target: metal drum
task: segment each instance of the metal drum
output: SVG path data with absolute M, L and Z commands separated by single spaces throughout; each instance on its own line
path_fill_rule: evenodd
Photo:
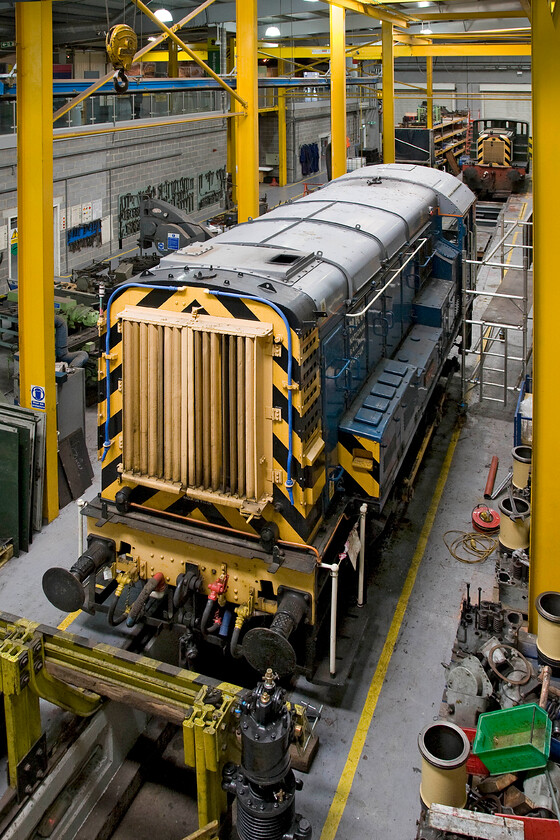
M 443 720 L 428 724 L 418 736 L 418 744 L 422 759 L 422 774 L 420 790 L 421 799 L 428 808 L 434 803 L 463 808 L 467 800 L 466 784 L 467 780 L 466 762 L 470 751 L 470 744 L 463 730 L 455 724 Z
M 554 676 L 560 675 L 560 592 L 552 591 L 545 591 L 538 596 L 535 603 L 538 616 L 537 629 L 537 648 L 539 661 L 552 667 Z
M 526 500 L 518 497 L 507 497 L 499 502 L 499 508 L 501 513 L 499 539 L 500 549 L 511 555 L 517 549 L 528 549 L 529 545 L 530 521 L 530 505 Z
M 520 445 L 512 448 L 513 464 L 513 472 L 512 483 L 514 488 L 518 490 L 523 490 L 528 487 L 531 468 L 532 454 L 532 447 L 527 445 Z

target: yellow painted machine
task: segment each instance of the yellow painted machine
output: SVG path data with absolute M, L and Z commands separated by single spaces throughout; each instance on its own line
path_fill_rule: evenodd
M 42 580 L 46 595 L 61 610 L 106 611 L 111 625 L 145 623 L 178 628 L 182 659 L 190 665 L 203 652 L 216 647 L 234 659 L 244 657 L 259 672 L 314 674 L 319 627 L 330 618 L 330 673 L 336 672 L 338 579 L 363 603 L 365 515 L 379 517 L 392 493 L 459 329 L 462 287 L 462 251 L 473 251 L 473 194 L 452 176 L 422 167 L 393 165 L 364 168 L 334 181 L 325 188 L 212 239 L 169 253 L 158 266 L 113 290 L 101 330 L 105 351 L 100 371 L 99 431 L 103 465 L 101 494 L 87 505 L 88 549 L 70 569 L 51 568 Z
M 482 119 L 473 121 L 472 126 L 473 133 L 469 159 L 462 167 L 464 182 L 480 196 L 506 197 L 513 192 L 520 192 L 529 171 L 529 124 L 523 121 L 504 119 Z

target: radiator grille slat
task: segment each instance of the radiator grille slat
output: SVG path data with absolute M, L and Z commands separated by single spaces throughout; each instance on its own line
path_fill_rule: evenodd
M 238 322 L 228 331 L 225 324 L 216 330 L 199 325 L 200 321 L 189 316 L 173 314 L 174 323 L 141 314 L 134 319 L 122 315 L 123 359 L 123 472 L 126 477 L 151 486 L 172 487 L 175 492 L 187 491 L 190 496 L 206 498 L 213 493 L 225 499 L 258 501 L 263 493 L 263 458 L 257 447 L 262 444 L 262 433 L 257 426 L 265 422 L 256 406 L 262 405 L 262 367 L 264 356 L 262 339 L 272 334 L 272 325 L 248 325 L 247 334 L 240 335 Z

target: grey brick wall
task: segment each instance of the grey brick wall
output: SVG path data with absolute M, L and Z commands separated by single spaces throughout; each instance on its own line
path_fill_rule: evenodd
M 71 228 L 70 207 L 101 200 L 103 217 L 111 216 L 112 242 L 73 252 L 67 247 L 67 231 L 60 231 L 60 275 L 70 275 L 73 268 L 107 257 L 118 252 L 118 221 L 119 195 L 135 193 L 148 187 L 186 177 L 194 178 L 195 219 L 204 220 L 224 209 L 221 201 L 198 211 L 198 176 L 209 171 L 216 171 L 226 165 L 227 141 L 225 119 L 138 129 L 76 138 L 65 138 L 63 131 L 55 140 L 53 198 L 63 210 L 67 210 L 67 229 Z M 0 225 L 6 225 L 17 205 L 17 176 L 15 136 L 0 137 L 0 170 L 2 181 L 0 192 Z M 6 290 L 9 273 L 9 250 L 0 263 L 0 291 Z M 122 242 L 123 250 L 134 247 L 138 236 L 130 236 Z
M 288 169 L 288 182 L 294 182 L 302 179 L 301 166 L 299 159 L 301 147 L 305 144 L 316 143 L 320 146 L 320 138 L 331 134 L 331 117 L 330 102 L 323 100 L 313 102 L 300 102 L 292 103 L 288 110 L 287 143 Z M 355 155 L 355 147 L 360 145 L 360 107 L 357 101 L 349 99 L 347 103 L 347 136 L 350 141 L 350 155 Z

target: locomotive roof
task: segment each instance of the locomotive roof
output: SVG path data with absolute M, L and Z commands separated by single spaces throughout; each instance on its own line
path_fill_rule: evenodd
M 442 214 L 463 216 L 475 200 L 473 193 L 453 175 L 421 166 L 393 164 L 365 167 L 340 178 L 304 198 L 280 206 L 259 218 L 236 227 L 206 242 L 193 244 L 162 260 L 161 268 L 182 268 L 185 273 L 179 279 L 214 286 L 225 280 L 229 289 L 268 298 L 290 309 L 290 302 L 309 300 L 309 310 L 336 311 L 345 300 L 350 300 L 428 225 L 431 211 L 437 207 Z

